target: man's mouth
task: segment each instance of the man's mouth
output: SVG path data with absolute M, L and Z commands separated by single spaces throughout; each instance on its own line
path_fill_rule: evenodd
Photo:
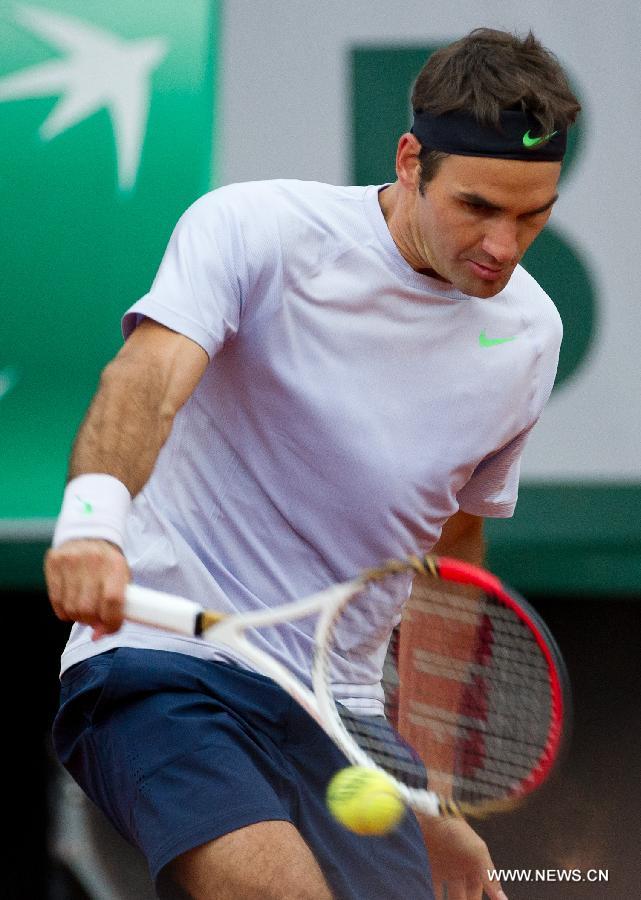
M 503 268 L 493 268 L 471 260 L 466 260 L 466 262 L 473 272 L 478 277 L 484 280 L 491 281 L 496 280 L 503 274 L 504 270 Z

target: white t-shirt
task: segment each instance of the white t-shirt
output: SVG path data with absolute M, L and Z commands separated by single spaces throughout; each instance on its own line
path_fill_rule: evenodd
M 151 289 L 123 318 L 125 337 L 147 316 L 196 341 L 211 357 L 203 379 L 178 414 L 148 483 L 132 504 L 125 549 L 136 583 L 182 595 L 222 610 L 260 609 L 300 598 L 389 558 L 433 547 L 446 520 L 460 509 L 479 516 L 511 516 L 516 502 L 520 457 L 527 435 L 547 402 L 555 375 L 561 335 L 560 318 L 552 302 L 526 271 L 518 266 L 505 290 L 488 300 L 466 296 L 447 284 L 415 272 L 403 259 L 391 237 L 379 205 L 377 187 L 345 187 L 283 180 L 230 185 L 204 195 L 180 218 Z M 354 631 L 375 638 L 380 650 L 357 661 L 335 660 L 344 698 L 363 697 L 363 709 L 375 695 L 389 633 L 398 618 L 399 597 L 363 611 Z M 172 650 L 206 658 L 216 655 L 209 645 L 129 623 L 115 635 L 91 642 L 91 628 L 75 625 L 63 658 L 63 669 L 91 655 L 121 645 Z M 312 642 L 311 623 L 305 619 L 261 637 L 280 660 L 307 682 Z M 504 343 L 483 347 L 480 333 L 491 339 L 515 338 Z

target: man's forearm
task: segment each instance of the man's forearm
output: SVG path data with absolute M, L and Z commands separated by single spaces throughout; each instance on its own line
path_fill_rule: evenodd
M 150 476 L 159 453 L 170 432 L 176 413 L 194 391 L 208 364 L 208 356 L 202 348 L 188 338 L 150 320 L 144 320 L 128 339 L 116 358 L 105 368 L 100 381 L 99 389 L 81 426 L 73 448 L 69 471 L 69 479 L 83 474 L 102 473 L 112 475 L 125 485 L 133 497 L 140 491 Z
M 136 367 L 135 377 L 131 377 L 127 363 L 115 362 L 106 367 L 101 378 L 99 389 L 80 428 L 74 444 L 69 469 L 69 479 L 88 473 L 104 473 L 112 475 L 124 483 L 133 497 L 140 491 L 150 476 L 161 448 L 170 432 L 173 419 L 173 410 L 163 409 L 162 392 L 155 383 L 153 370 L 143 373 Z

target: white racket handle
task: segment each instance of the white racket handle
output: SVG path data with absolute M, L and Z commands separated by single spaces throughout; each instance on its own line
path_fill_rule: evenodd
M 194 636 L 197 632 L 197 616 L 203 612 L 203 607 L 197 603 L 179 596 L 156 591 L 129 583 L 125 592 L 125 618 L 132 621 L 163 628 L 189 636 Z

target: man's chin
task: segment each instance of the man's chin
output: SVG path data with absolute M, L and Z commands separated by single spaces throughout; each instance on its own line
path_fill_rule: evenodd
M 503 290 L 507 285 L 513 272 L 510 271 L 509 275 L 503 275 L 498 279 L 489 281 L 484 279 L 471 277 L 467 274 L 461 276 L 460 278 L 452 280 L 454 287 L 461 292 L 469 296 L 485 299 L 495 296 Z
M 490 285 L 482 282 L 473 287 L 459 287 L 458 290 L 467 295 L 473 297 L 477 297 L 483 299 L 487 299 L 495 296 L 501 292 L 506 285 L 502 283 L 499 285 Z

